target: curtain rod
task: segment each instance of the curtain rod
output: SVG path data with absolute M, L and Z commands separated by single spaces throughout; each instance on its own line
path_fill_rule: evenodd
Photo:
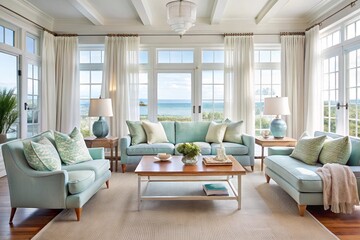
M 349 7 L 349 6 L 354 7 L 356 3 L 359 0 L 354 0 L 354 1 L 348 4 L 342 8 L 330 15 L 321 21 L 317 23 L 316 23 L 305 30 L 307 31 L 314 27 L 318 25 L 321 26 L 323 22 L 327 20 L 340 12 Z

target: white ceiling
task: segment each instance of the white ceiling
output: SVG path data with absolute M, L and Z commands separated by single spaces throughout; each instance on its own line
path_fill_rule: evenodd
M 52 23 L 52 30 L 60 32 L 73 32 L 80 33 L 84 32 L 91 33 L 113 32 L 142 33 L 172 33 L 166 22 L 166 4 L 171 0 L 57 0 L 17 0 L 21 3 L 39 11 Z M 197 4 L 197 21 L 195 26 L 189 32 L 215 33 L 234 32 L 265 32 L 273 30 L 286 31 L 290 29 L 294 31 L 303 31 L 308 27 L 313 24 L 315 20 L 334 9 L 338 9 L 340 5 L 350 2 L 349 0 L 190 0 Z M 273 29 L 271 24 L 277 25 Z

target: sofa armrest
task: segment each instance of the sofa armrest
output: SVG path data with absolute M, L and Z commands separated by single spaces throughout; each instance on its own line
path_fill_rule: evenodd
M 248 148 L 248 152 L 249 150 L 248 154 L 252 159 L 254 158 L 255 146 L 255 138 L 252 136 L 246 134 L 242 134 L 242 139 L 243 145 L 247 146 Z
M 105 159 L 105 155 L 104 148 L 100 147 L 102 148 L 88 148 L 89 152 L 91 156 L 94 160 L 99 159 Z
M 269 147 L 268 150 L 268 156 L 275 155 L 285 155 L 285 156 L 289 155 L 293 152 L 294 148 L 295 147 Z
M 120 147 L 121 153 L 126 153 L 127 146 L 128 148 L 131 144 L 131 139 L 130 135 L 129 135 L 122 137 L 120 140 Z

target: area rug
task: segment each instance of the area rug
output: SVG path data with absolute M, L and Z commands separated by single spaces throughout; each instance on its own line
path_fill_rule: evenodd
M 299 217 L 296 202 L 274 182 L 266 183 L 263 173 L 255 172 L 243 176 L 242 209 L 237 211 L 237 202 L 228 200 L 204 201 L 145 201 L 142 205 L 141 210 L 137 211 L 137 175 L 133 173 L 113 173 L 110 183 L 110 189 L 103 188 L 84 206 L 81 221 L 77 223 L 74 210 L 64 210 L 37 234 L 33 239 L 42 240 L 55 240 L 59 239 L 78 240 L 110 240 L 114 239 L 135 240 L 153 239 L 158 240 L 205 240 L 264 239 L 317 239 L 325 240 L 338 239 L 307 212 L 304 217 Z M 184 185 L 164 184 L 160 187 L 156 186 L 156 190 L 169 191 L 181 191 Z

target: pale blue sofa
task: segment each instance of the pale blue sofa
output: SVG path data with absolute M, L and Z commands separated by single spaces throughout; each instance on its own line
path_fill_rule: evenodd
M 123 173 L 126 171 L 126 165 L 131 164 L 137 165 L 144 155 L 155 155 L 158 153 L 168 153 L 174 155 L 181 155 L 175 150 L 178 144 L 186 142 L 195 142 L 200 146 L 202 155 L 216 155 L 216 154 L 220 144 L 216 143 L 209 143 L 205 141 L 206 136 L 210 123 L 211 122 L 177 122 L 170 121 L 166 122 L 160 122 L 163 126 L 169 142 L 167 143 L 159 143 L 151 144 L 143 143 L 135 145 L 131 145 L 131 135 L 120 138 L 121 161 Z M 229 142 L 224 142 L 223 144 L 228 155 L 233 155 L 235 159 L 244 166 L 250 166 L 253 171 L 254 165 L 254 150 L 255 140 L 253 136 L 242 134 L 242 144 Z
M 265 174 L 268 184 L 271 178 L 288 193 L 298 204 L 299 213 L 302 217 L 306 209 L 307 205 L 323 205 L 323 189 L 322 180 L 315 170 L 323 165 L 320 162 L 315 165 L 310 165 L 289 156 L 293 149 L 291 148 L 269 148 L 268 156 L 265 160 Z M 351 138 L 352 150 L 351 155 L 347 163 L 353 171 L 357 179 L 358 191 L 360 195 L 360 138 Z M 333 138 L 343 137 L 336 134 L 317 131 L 313 134 L 316 136 L 327 135 Z
M 16 140 L 2 145 L 2 150 L 8 181 L 9 190 L 10 194 L 11 210 L 10 222 L 11 224 L 17 208 L 37 208 L 60 209 L 75 209 L 78 222 L 81 216 L 82 206 L 106 183 L 107 189 L 109 186 L 109 181 L 111 174 L 109 169 L 110 165 L 108 160 L 104 159 L 104 148 L 93 148 L 88 150 L 94 160 L 79 163 L 72 165 L 62 165 L 62 169 L 58 171 L 36 171 L 29 166 L 25 157 L 23 149 L 23 140 Z M 44 133 L 29 139 L 36 141 L 42 136 L 46 136 L 53 144 L 55 139 Z

